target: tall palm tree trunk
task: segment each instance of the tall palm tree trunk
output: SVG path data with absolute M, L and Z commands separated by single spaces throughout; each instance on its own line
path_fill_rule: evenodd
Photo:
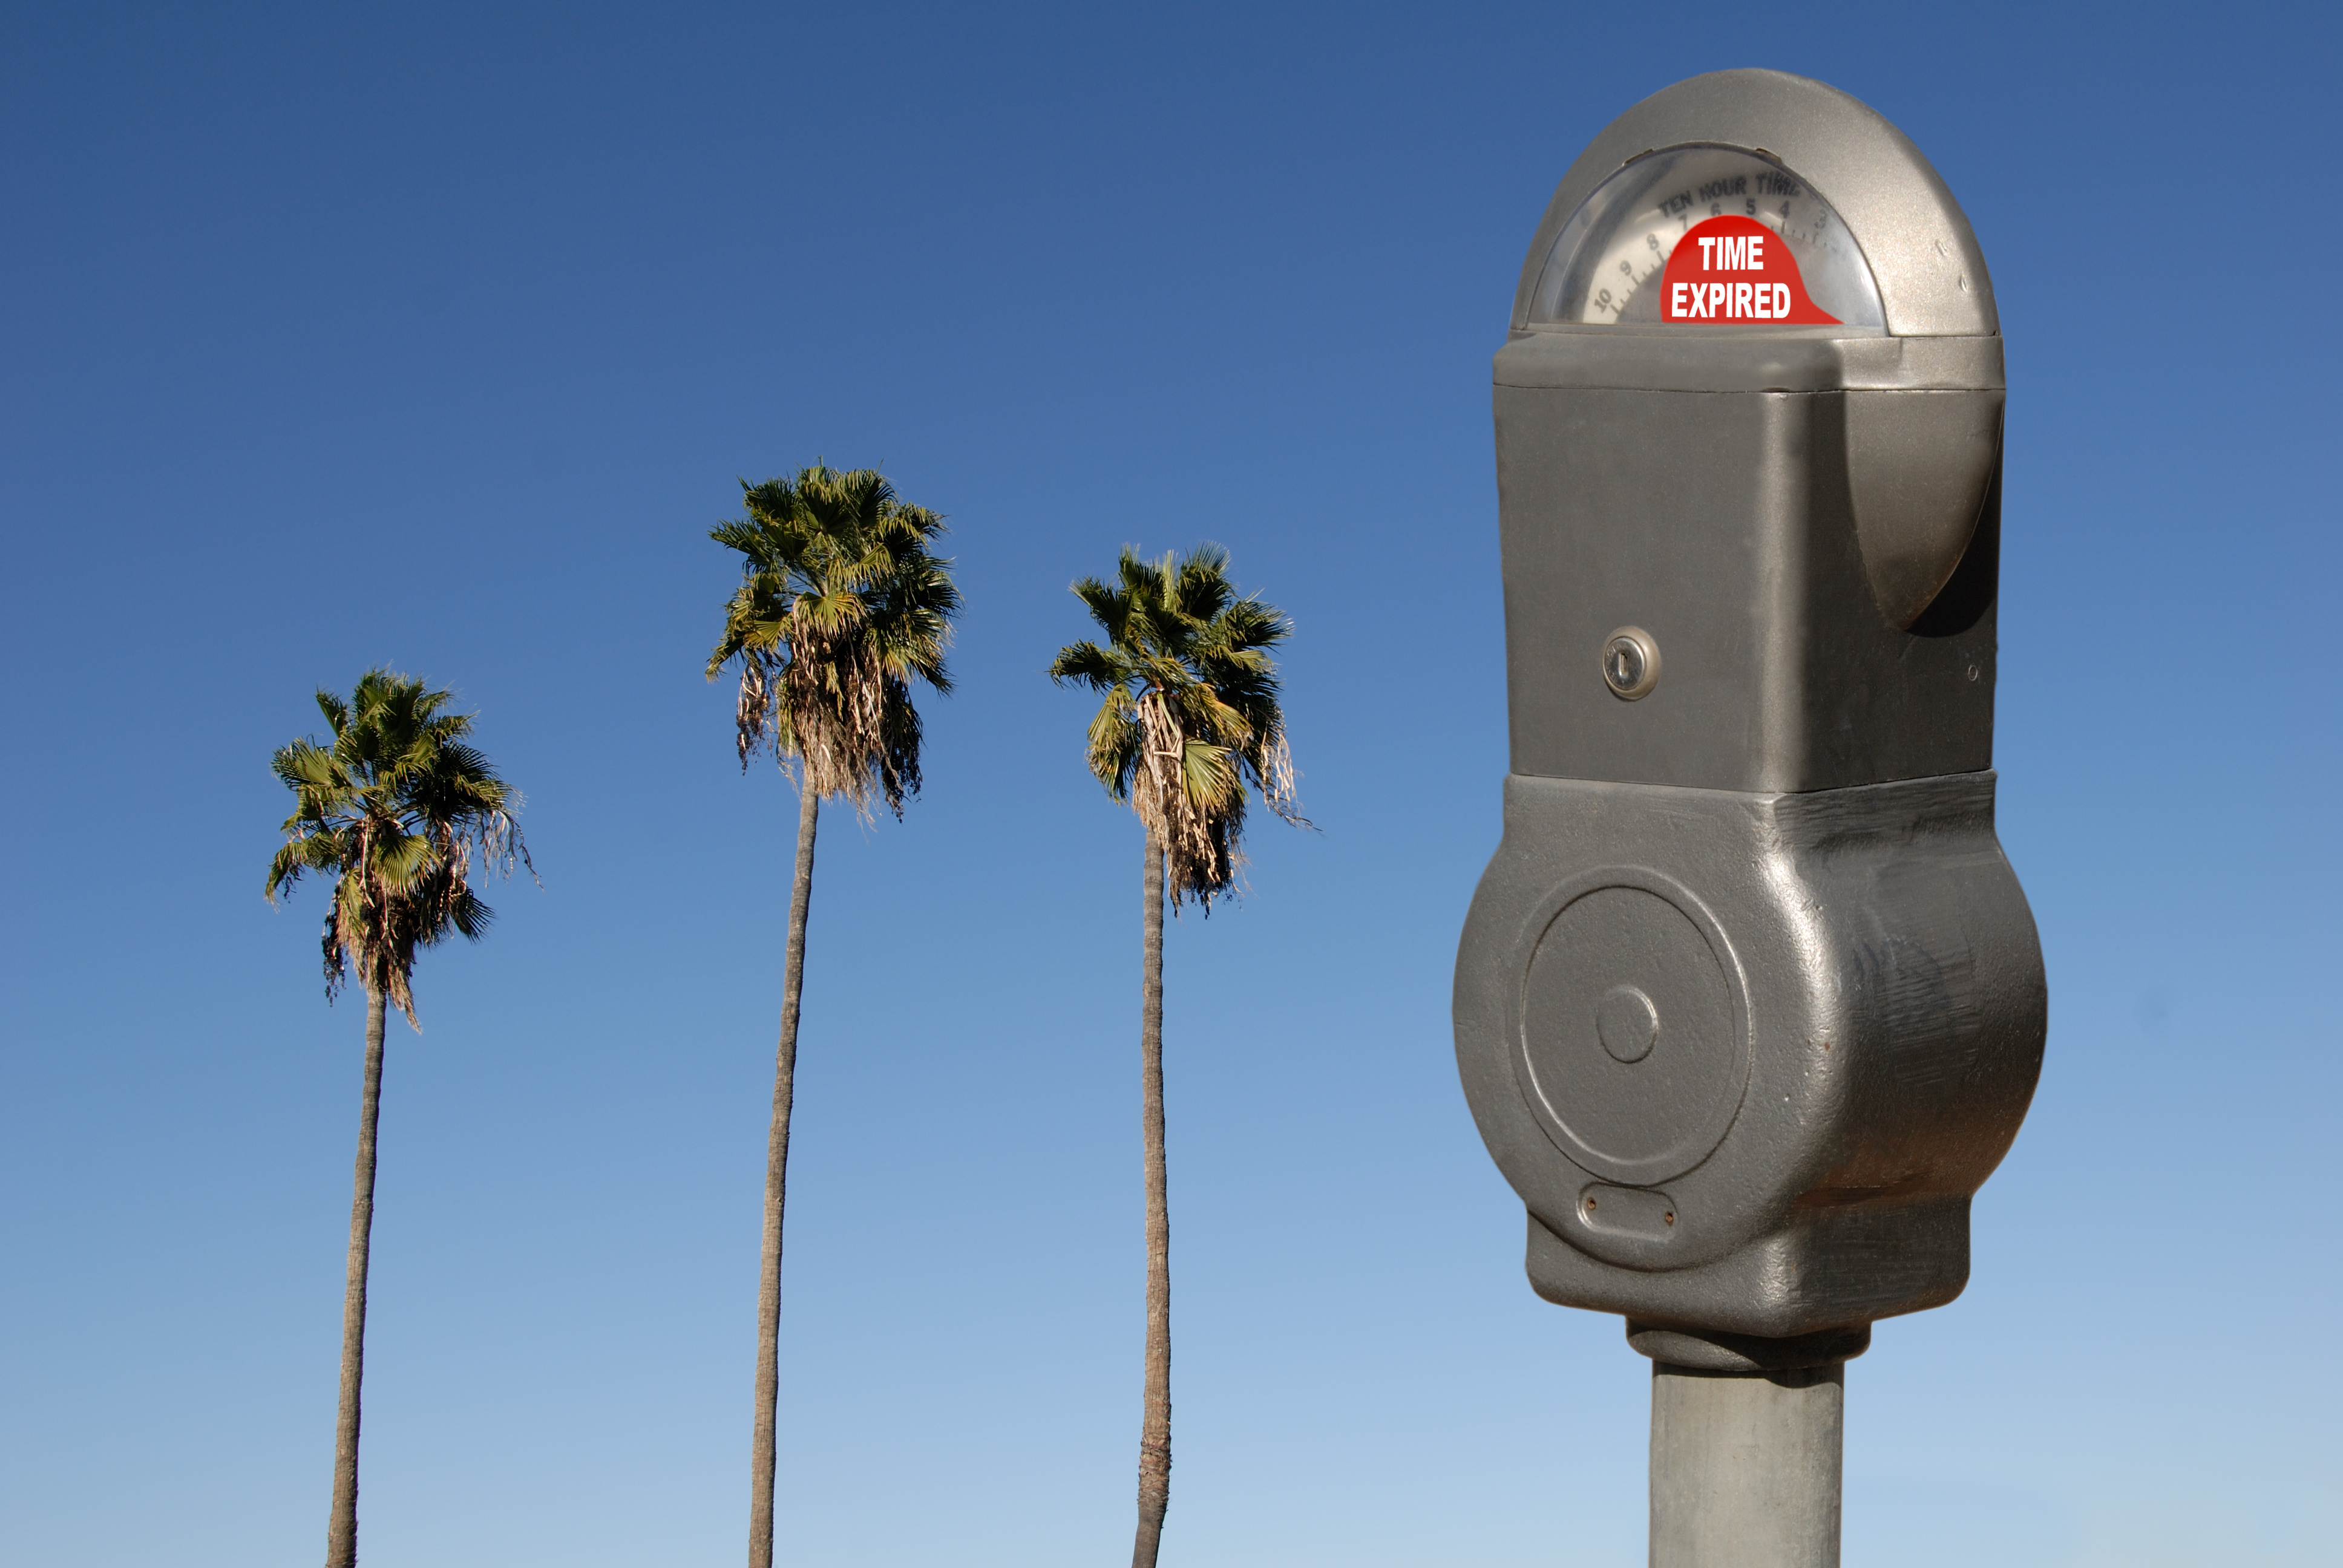
M 386 1027 L 386 1001 L 380 990 L 367 989 L 367 1013 L 360 1127 L 354 1178 L 354 1195 L 347 1254 L 335 1465 L 327 1549 L 327 1568 L 353 1568 L 357 1562 L 357 1496 L 364 1336 L 377 1161 L 377 1135 Z
M 749 1568 L 771 1568 L 773 1542 L 778 1387 L 778 1346 L 785 1191 L 805 943 L 811 886 L 820 797 L 807 779 L 799 781 L 801 800 L 795 870 L 785 958 L 784 997 L 778 1049 L 764 1206 L 752 1462 L 752 1493 Z
M 1163 849 L 1151 829 L 1147 836 L 1143 877 L 1142 941 L 1142 1122 L 1147 1255 L 1145 1368 L 1138 1490 L 1139 1516 L 1132 1568 L 1155 1568 L 1169 1496 L 1171 1457 L 1169 1236 L 1161 1038 L 1162 997 L 1161 969 L 1165 864 Z

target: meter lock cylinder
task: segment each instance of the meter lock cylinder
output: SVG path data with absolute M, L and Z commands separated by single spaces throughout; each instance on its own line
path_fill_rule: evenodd
M 1501 843 L 1473 899 L 1455 974 L 1458 1064 L 1481 1133 L 1528 1211 L 1530 1282 L 1554 1302 L 1623 1314 L 1634 1345 L 1677 1372 L 1763 1371 L 1815 1380 L 1867 1343 L 1874 1321 L 1949 1302 L 1966 1283 L 1970 1200 L 2014 1141 L 2040 1069 L 2047 1004 L 2036 930 L 1995 832 L 1991 752 L 2004 384 L 2002 343 L 1986 263 L 1958 204 L 1919 151 L 1875 112 L 1825 85 L 1769 71 L 1730 71 L 1679 83 L 1622 115 L 1569 169 L 1534 241 L 1493 377 L 1512 752 Z

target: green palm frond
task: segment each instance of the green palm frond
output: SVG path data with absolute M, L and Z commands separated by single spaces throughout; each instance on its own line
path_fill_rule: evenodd
M 1089 688 L 1103 697 L 1088 731 L 1088 764 L 1112 799 L 1130 803 L 1163 845 L 1172 901 L 1192 897 L 1203 905 L 1231 890 L 1242 863 L 1241 843 L 1246 809 L 1253 792 L 1280 818 L 1301 826 L 1275 666 L 1268 651 L 1286 639 L 1291 625 L 1272 606 L 1239 594 L 1228 574 L 1228 555 L 1207 544 L 1185 555 L 1150 560 L 1125 548 L 1111 582 L 1086 577 L 1071 585 L 1104 636 L 1062 647 L 1048 670 L 1054 683 Z
M 747 516 L 712 528 L 710 538 L 741 556 L 742 582 L 727 604 L 722 634 L 706 663 L 709 680 L 738 666 L 737 747 L 744 769 L 752 754 L 766 749 L 820 796 L 848 799 L 864 812 L 875 796 L 900 816 L 904 797 L 919 790 L 921 726 L 910 689 L 915 679 L 945 695 L 952 689 L 944 655 L 961 601 L 950 575 L 951 561 L 930 548 L 945 529 L 940 514 L 903 502 L 877 470 L 836 471 L 818 463 L 794 476 L 741 487 Z
M 427 690 L 422 681 L 377 668 L 363 675 L 348 700 L 321 689 L 316 700 L 331 730 L 329 739 L 297 739 L 272 755 L 271 768 L 296 797 L 265 881 L 265 894 L 273 903 L 308 873 L 336 879 L 321 939 L 329 1000 L 356 969 L 362 985 L 415 1018 L 410 982 L 417 950 L 456 934 L 476 940 L 494 916 L 469 887 L 473 869 L 508 875 L 516 861 L 535 872 L 515 818 L 522 800 L 468 739 L 471 716 L 448 712 L 449 692 Z

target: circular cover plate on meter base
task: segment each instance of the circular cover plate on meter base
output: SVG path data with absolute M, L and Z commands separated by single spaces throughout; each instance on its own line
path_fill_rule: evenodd
M 1620 867 L 1587 873 L 1549 895 L 1525 925 L 1515 953 L 1520 980 L 1510 1032 L 1517 1082 L 1537 1120 L 1564 1154 L 1594 1175 L 1634 1187 L 1669 1181 L 1701 1163 L 1719 1145 L 1742 1105 L 1750 1070 L 1749 1013 L 1740 965 L 1712 915 L 1686 889 L 1649 869 Z

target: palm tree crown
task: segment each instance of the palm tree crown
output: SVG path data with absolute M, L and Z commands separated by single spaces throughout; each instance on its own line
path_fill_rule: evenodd
M 266 894 L 272 902 L 307 871 L 337 878 L 321 937 L 329 1000 L 355 968 L 362 987 L 416 1019 L 410 987 L 417 950 L 455 933 L 478 940 L 493 916 L 469 886 L 476 853 L 484 869 L 508 874 L 515 859 L 530 864 L 515 817 L 521 797 L 496 775 L 484 755 L 466 741 L 472 717 L 445 711 L 451 693 L 427 690 L 423 681 L 377 668 L 363 675 L 348 701 L 320 689 L 315 699 L 333 729 L 329 743 L 301 738 L 274 753 L 271 766 L 297 799 L 267 874 Z
M 1104 644 L 1086 640 L 1063 647 L 1049 670 L 1053 682 L 1087 685 L 1105 697 L 1087 732 L 1089 766 L 1114 799 L 1131 803 L 1165 854 L 1170 895 L 1175 908 L 1184 895 L 1204 904 L 1229 890 L 1242 862 L 1240 848 L 1250 785 L 1278 817 L 1299 825 L 1294 775 L 1270 649 L 1283 641 L 1292 628 L 1283 615 L 1254 597 L 1240 597 L 1228 578 L 1226 551 L 1207 544 L 1182 557 L 1146 561 L 1126 547 L 1114 585 L 1086 578 L 1071 586 L 1107 636 Z
M 741 667 L 736 738 L 742 763 L 767 743 L 786 769 L 795 762 L 816 797 L 847 798 L 863 811 L 875 793 L 900 817 L 904 795 L 919 790 L 920 721 L 910 697 L 909 679 L 917 677 L 942 694 L 951 690 L 943 656 L 961 599 L 948 573 L 952 562 L 930 553 L 930 542 L 945 529 L 939 514 L 902 501 L 877 470 L 834 471 L 818 463 L 793 477 L 742 486 L 748 516 L 711 529 L 710 538 L 740 552 L 744 579 L 728 604 L 723 636 L 707 661 L 709 680 L 735 659 Z

